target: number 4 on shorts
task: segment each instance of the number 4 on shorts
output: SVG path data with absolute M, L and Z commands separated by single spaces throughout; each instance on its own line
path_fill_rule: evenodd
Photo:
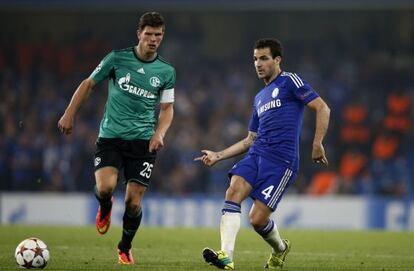
M 263 192 L 260 192 L 264 195 L 266 200 L 271 197 L 271 194 L 274 188 L 274 185 L 272 185 L 268 187 L 261 191 Z

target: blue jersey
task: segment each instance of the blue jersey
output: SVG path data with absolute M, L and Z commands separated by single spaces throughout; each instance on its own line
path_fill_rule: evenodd
M 286 72 L 281 72 L 276 78 L 256 95 L 254 100 L 252 116 L 249 125 L 249 131 L 256 132 L 257 136 L 248 153 L 259 155 L 274 161 L 284 161 L 293 171 L 297 172 L 299 167 L 299 141 L 302 125 L 303 113 L 305 105 L 319 96 L 307 82 L 300 78 L 297 74 Z

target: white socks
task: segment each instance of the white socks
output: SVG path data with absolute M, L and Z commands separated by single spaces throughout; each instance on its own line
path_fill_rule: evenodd
M 235 245 L 236 237 L 240 228 L 241 218 L 241 213 L 239 212 L 231 213 L 233 212 L 226 212 L 222 215 L 220 224 L 221 244 L 221 250 L 225 251 L 230 259 L 233 260 L 233 254 Z
M 225 252 L 232 261 L 233 259 L 233 254 L 235 246 L 236 237 L 240 228 L 241 220 L 241 206 L 235 202 L 226 201 L 223 208 L 220 226 L 221 244 L 221 250 Z M 259 233 L 266 242 L 271 246 L 273 254 L 279 254 L 286 250 L 286 244 L 281 238 L 276 224 L 273 220 L 269 219 L 266 225 L 257 229 L 255 229 L 257 233 Z
M 274 226 L 272 230 L 265 236 L 263 236 L 263 238 L 272 248 L 274 254 L 279 254 L 285 250 L 286 249 L 286 245 L 285 244 L 281 238 L 277 228 L 276 223 L 274 223 Z

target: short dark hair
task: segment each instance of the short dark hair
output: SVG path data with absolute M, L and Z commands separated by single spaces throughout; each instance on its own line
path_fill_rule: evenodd
M 160 13 L 156 12 L 146 12 L 140 17 L 138 25 L 138 31 L 142 31 L 146 26 L 157 27 L 163 27 L 163 30 L 165 30 L 165 25 L 163 16 Z
M 278 56 L 283 57 L 283 47 L 281 43 L 278 39 L 272 38 L 263 38 L 265 39 L 260 39 L 255 42 L 254 49 L 258 49 L 269 48 L 271 52 L 273 58 L 277 57 Z

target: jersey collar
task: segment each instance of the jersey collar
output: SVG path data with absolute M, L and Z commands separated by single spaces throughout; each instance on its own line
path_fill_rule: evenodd
M 158 53 L 156 53 L 156 55 L 153 60 L 148 61 L 141 59 L 137 53 L 136 50 L 135 46 L 132 47 L 132 48 L 134 55 L 137 59 L 138 60 L 141 62 L 147 63 L 151 63 L 158 59 Z

